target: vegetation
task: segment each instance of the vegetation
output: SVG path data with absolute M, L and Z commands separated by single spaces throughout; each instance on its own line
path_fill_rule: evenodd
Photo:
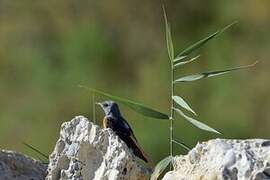
M 174 54 L 174 47 L 172 39 L 171 30 L 167 17 L 166 13 L 164 8 L 164 16 L 166 28 L 166 41 L 168 53 L 169 58 L 171 66 L 170 70 L 171 74 L 171 92 L 170 103 L 171 101 L 170 110 L 170 115 L 165 114 L 157 111 L 140 103 L 136 102 L 120 97 L 116 96 L 91 88 L 80 86 L 85 88 L 91 91 L 92 93 L 102 95 L 106 97 L 121 103 L 124 105 L 141 114 L 148 117 L 158 119 L 165 119 L 170 121 L 170 155 L 160 162 L 155 169 L 151 179 L 157 179 L 159 174 L 165 169 L 172 159 L 174 155 L 173 150 L 174 149 L 173 144 L 184 146 L 186 149 L 186 145 L 174 138 L 174 122 L 176 118 L 174 113 L 177 112 L 184 119 L 199 129 L 215 133 L 220 134 L 220 132 L 201 122 L 185 114 L 178 106 L 185 110 L 190 112 L 194 115 L 197 115 L 193 109 L 188 104 L 183 98 L 175 94 L 174 86 L 179 83 L 195 81 L 199 80 L 203 78 L 211 77 L 221 75 L 228 73 L 232 71 L 248 68 L 255 65 L 256 63 L 249 65 L 238 67 L 222 70 L 194 74 L 178 78 L 175 78 L 175 69 L 194 61 L 200 56 L 198 55 L 194 57 L 190 58 L 190 55 L 195 51 L 200 48 L 204 45 L 209 41 L 221 33 L 229 27 L 234 24 L 234 23 L 227 26 L 221 30 L 216 31 L 216 32 L 186 48 L 176 56 Z M 93 106 L 97 102 L 93 101 Z

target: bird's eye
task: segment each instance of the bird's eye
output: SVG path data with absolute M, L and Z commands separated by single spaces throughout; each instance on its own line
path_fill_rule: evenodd
M 102 105 L 105 107 L 108 107 L 108 104 L 106 103 Z

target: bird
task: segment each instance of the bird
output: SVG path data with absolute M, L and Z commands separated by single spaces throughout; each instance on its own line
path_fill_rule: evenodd
M 139 144 L 136 137 L 135 136 L 131 127 L 128 123 L 127 121 L 122 115 L 119 108 L 118 104 L 113 101 L 109 100 L 107 101 L 96 103 L 96 104 L 100 105 L 103 110 L 105 114 L 105 116 L 103 119 L 103 128 L 108 128 L 112 129 L 115 134 L 118 135 L 121 140 L 125 142 L 129 149 L 131 149 L 135 156 L 136 156 L 141 159 L 147 163 L 149 162 L 148 158 L 147 156 L 139 145 Z

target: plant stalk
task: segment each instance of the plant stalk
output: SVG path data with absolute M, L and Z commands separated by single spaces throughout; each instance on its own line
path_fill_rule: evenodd
M 174 153 L 173 141 L 174 137 L 173 127 L 174 113 L 174 102 L 172 97 L 174 96 L 174 69 L 173 62 L 171 59 L 171 95 L 170 99 L 171 97 L 171 101 L 170 118 L 170 156 L 173 157 Z M 172 171 L 172 164 L 171 162 L 170 168 Z
M 92 98 L 92 109 L 93 107 L 92 111 L 93 115 L 92 113 L 93 117 L 93 120 L 95 124 L 96 122 L 96 118 L 95 109 L 96 111 L 95 104 L 96 106 L 95 101 L 95 93 L 93 93 Z

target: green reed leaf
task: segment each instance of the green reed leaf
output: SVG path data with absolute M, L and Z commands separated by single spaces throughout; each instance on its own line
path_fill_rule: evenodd
M 208 72 L 207 72 L 196 74 L 185 76 L 175 80 L 174 82 L 176 83 L 183 82 L 189 82 L 198 80 L 204 78 L 216 76 L 225 74 L 230 72 L 233 71 L 244 69 L 254 66 L 258 61 L 257 61 L 254 63 L 249 65 L 237 67 L 223 70 Z
M 49 159 L 49 156 L 44 153 L 43 153 L 39 150 L 31 145 L 27 143 L 23 142 L 23 146 L 24 145 L 32 150 L 38 154 L 42 156 L 47 160 Z
M 191 112 L 195 115 L 196 115 L 195 111 L 193 110 L 183 98 L 179 96 L 173 96 L 172 98 L 174 101 L 175 102 L 183 108 Z
M 209 41 L 214 38 L 218 35 L 220 34 L 233 25 L 237 23 L 235 22 L 233 22 L 222 29 L 217 31 L 214 33 L 210 35 L 205 38 L 202 39 L 185 49 L 180 53 L 177 56 L 177 57 L 186 56 L 193 52 L 194 51 L 200 48 L 204 45 Z
M 150 179 L 151 180 L 157 180 L 159 177 L 168 166 L 172 161 L 173 160 L 172 156 L 169 156 L 167 157 L 162 160 L 155 166 L 154 171 L 151 176 Z
M 192 58 L 191 59 L 186 61 L 182 61 L 174 65 L 174 69 L 175 68 L 179 66 L 185 65 L 185 64 L 193 62 L 195 60 L 201 56 L 199 55 L 197 56 L 196 56 Z M 182 56 L 181 55 L 181 57 L 182 57 Z
M 135 111 L 145 116 L 158 119 L 164 119 L 168 120 L 169 118 L 169 116 L 165 114 L 152 109 L 142 104 L 126 99 L 116 96 L 112 95 L 102 91 L 87 87 L 83 86 L 80 85 L 79 87 L 87 89 L 93 93 L 94 93 L 105 96 L 113 100 L 123 104 Z
M 183 142 L 177 139 L 173 139 L 172 141 L 178 145 L 182 147 L 188 151 L 192 150 L 191 149 L 190 147 Z
M 174 108 L 174 110 L 186 120 L 192 124 L 196 127 L 203 130 L 219 134 L 221 134 L 221 133 L 207 125 L 203 123 L 188 116 L 183 113 L 180 109 Z
M 175 63 L 175 64 L 179 62 L 180 61 L 181 61 L 187 57 L 188 56 L 179 56 L 181 57 L 177 57 L 173 59 L 173 63 Z
M 166 42 L 167 46 L 168 54 L 171 61 L 174 59 L 174 50 L 172 38 L 170 26 L 167 18 L 166 12 L 164 7 L 163 5 L 163 10 L 165 22 L 166 38 Z

